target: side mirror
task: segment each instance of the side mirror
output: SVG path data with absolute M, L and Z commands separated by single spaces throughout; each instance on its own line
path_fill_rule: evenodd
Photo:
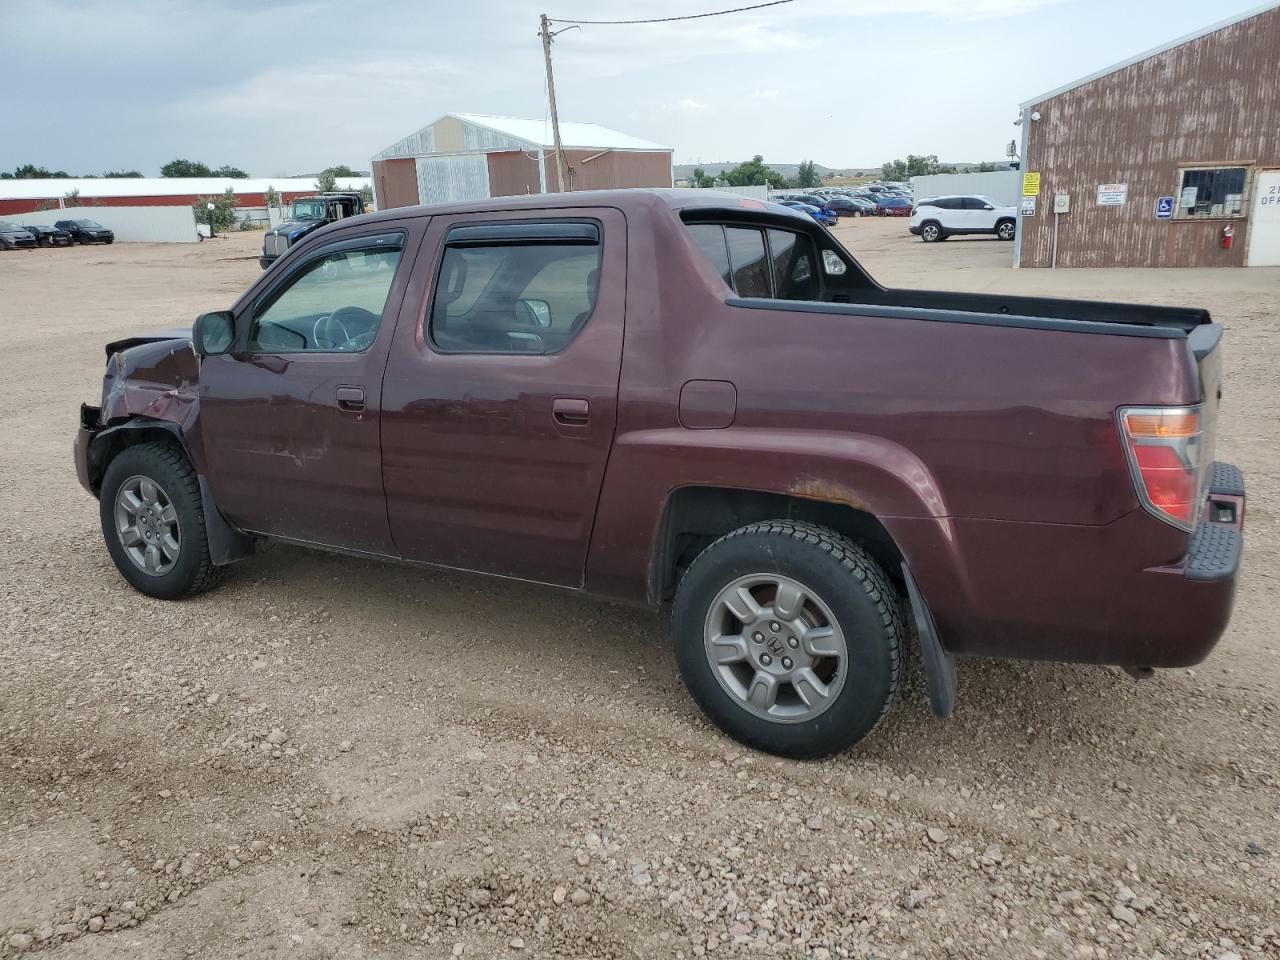
M 994 210 L 993 206 L 989 204 L 985 204 L 983 208 L 985 210 Z
M 231 348 L 235 336 L 233 315 L 228 311 L 215 311 L 199 315 L 193 324 L 192 335 L 192 342 L 195 352 L 201 357 L 224 354 Z

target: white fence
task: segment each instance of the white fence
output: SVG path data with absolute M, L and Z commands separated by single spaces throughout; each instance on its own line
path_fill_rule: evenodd
M 770 189 L 766 186 L 762 185 L 760 186 L 730 186 L 716 187 L 715 189 L 721 192 L 729 193 L 741 196 L 764 200 L 769 199 Z
M 986 196 L 1004 206 L 1018 206 L 1022 193 L 1022 173 L 1017 170 L 961 174 L 945 174 L 911 177 L 913 194 L 916 199 L 960 194 Z
M 28 213 L 12 218 L 21 223 L 40 225 L 51 225 L 60 220 L 79 219 L 93 220 L 112 230 L 117 241 L 161 243 L 172 242 L 197 242 L 198 238 L 193 211 L 190 206 L 139 206 L 135 207 L 85 206 Z

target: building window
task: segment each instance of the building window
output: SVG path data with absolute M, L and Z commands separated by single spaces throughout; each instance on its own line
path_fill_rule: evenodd
M 1176 199 L 1175 213 L 1176 219 L 1207 219 L 1238 218 L 1244 216 L 1247 179 L 1247 167 L 1197 167 L 1183 169 L 1180 173 L 1179 193 Z

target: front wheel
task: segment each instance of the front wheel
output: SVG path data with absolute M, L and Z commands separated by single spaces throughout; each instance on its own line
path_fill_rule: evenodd
M 904 630 L 898 598 L 884 572 L 861 547 L 825 527 L 776 519 L 743 527 L 714 542 L 692 563 L 677 592 L 672 623 L 677 660 L 685 684 L 704 711 L 725 733 L 754 748 L 792 758 L 817 758 L 845 750 L 869 734 L 889 707 L 899 679 Z
M 183 453 L 171 443 L 149 443 L 128 447 L 110 462 L 100 490 L 101 525 L 108 552 L 122 576 L 138 591 L 159 599 L 175 599 L 202 591 L 215 583 L 217 571 L 210 558 L 198 478 Z
M 920 235 L 923 242 L 936 242 L 944 238 L 940 225 L 936 223 L 925 223 L 920 229 Z
M 1016 224 L 1010 220 L 1005 220 L 997 224 L 996 231 L 997 238 L 1003 241 L 1011 241 L 1015 238 L 1016 232 Z

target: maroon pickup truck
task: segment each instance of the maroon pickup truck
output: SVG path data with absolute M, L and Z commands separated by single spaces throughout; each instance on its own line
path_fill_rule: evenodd
M 178 598 L 210 586 L 219 568 L 249 555 L 262 536 L 376 557 L 518 578 L 646 605 L 670 604 L 677 663 L 694 698 L 727 733 L 755 747 L 791 756 L 824 756 L 870 733 L 893 697 L 910 643 L 919 642 L 933 711 L 947 716 L 955 699 L 955 653 L 1123 665 L 1136 673 L 1201 661 L 1228 625 L 1240 559 L 1245 496 L 1240 471 L 1212 459 L 1220 394 L 1221 330 L 1204 310 L 882 288 L 821 226 L 790 208 L 708 191 L 634 191 L 509 198 L 390 211 L 340 221 L 292 248 L 228 310 L 202 314 L 192 329 L 110 343 L 101 406 L 84 406 L 74 452 L 80 482 L 99 499 L 106 547 L 124 579 L 150 597 Z

